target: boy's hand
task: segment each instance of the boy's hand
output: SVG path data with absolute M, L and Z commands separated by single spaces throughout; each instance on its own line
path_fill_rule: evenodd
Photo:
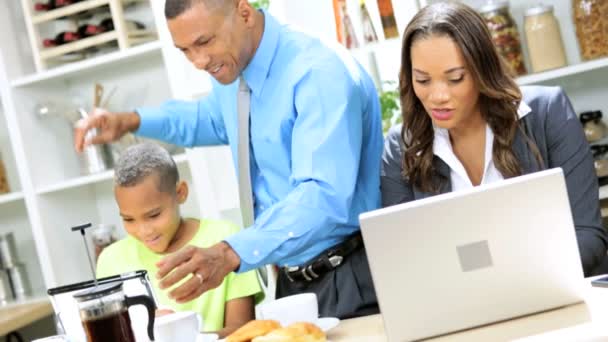
M 166 257 L 157 263 L 159 269 L 156 275 L 157 279 L 161 279 L 159 286 L 162 290 L 169 288 L 183 279 L 188 277 L 189 279 L 174 289 L 169 292 L 169 297 L 180 303 L 187 302 L 199 297 L 203 293 L 220 285 L 227 274 L 239 268 L 240 262 L 240 258 L 226 242 L 221 242 L 209 248 L 198 248 L 193 246 L 189 246 L 180 251 Z

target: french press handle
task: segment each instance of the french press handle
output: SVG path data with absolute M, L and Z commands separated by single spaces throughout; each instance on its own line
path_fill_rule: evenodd
M 148 323 L 147 330 L 150 341 L 154 341 L 154 326 L 156 306 L 153 300 L 149 296 L 143 295 L 139 296 L 132 296 L 134 297 L 125 296 L 125 302 L 128 307 L 135 305 L 144 305 L 148 312 Z

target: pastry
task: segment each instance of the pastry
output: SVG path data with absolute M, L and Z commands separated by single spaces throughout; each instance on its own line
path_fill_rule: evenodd
M 274 330 L 281 328 L 281 326 L 279 322 L 272 320 L 252 320 L 241 327 L 235 331 L 226 338 L 226 342 L 250 342 L 254 337 L 261 336 L 265 335 Z
M 265 335 L 254 338 L 251 342 L 326 342 L 326 337 L 324 332 L 315 325 L 307 322 L 298 322 L 300 323 L 295 323 L 285 328 L 275 330 Z

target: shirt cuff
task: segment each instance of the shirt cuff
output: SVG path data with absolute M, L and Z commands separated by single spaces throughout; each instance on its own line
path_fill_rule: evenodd
M 267 257 L 270 251 L 260 248 L 259 241 L 259 232 L 252 228 L 249 228 L 227 238 L 224 241 L 229 244 L 239 257 L 240 259 L 240 265 L 238 269 L 233 272 L 238 273 L 243 273 L 260 267 L 265 265 L 264 261 Z
M 152 137 L 157 137 L 161 135 L 165 120 L 167 119 L 167 113 L 160 108 L 138 108 L 134 111 L 136 111 L 140 117 L 140 124 L 138 129 L 134 133 L 137 135 L 151 138 Z

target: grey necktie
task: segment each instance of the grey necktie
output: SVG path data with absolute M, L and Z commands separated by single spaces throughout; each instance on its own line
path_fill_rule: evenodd
M 248 227 L 254 224 L 254 217 L 251 180 L 250 173 L 249 127 L 250 113 L 250 89 L 241 75 L 239 82 L 239 88 L 237 96 L 238 130 L 238 180 L 240 207 L 241 209 L 243 226 Z

